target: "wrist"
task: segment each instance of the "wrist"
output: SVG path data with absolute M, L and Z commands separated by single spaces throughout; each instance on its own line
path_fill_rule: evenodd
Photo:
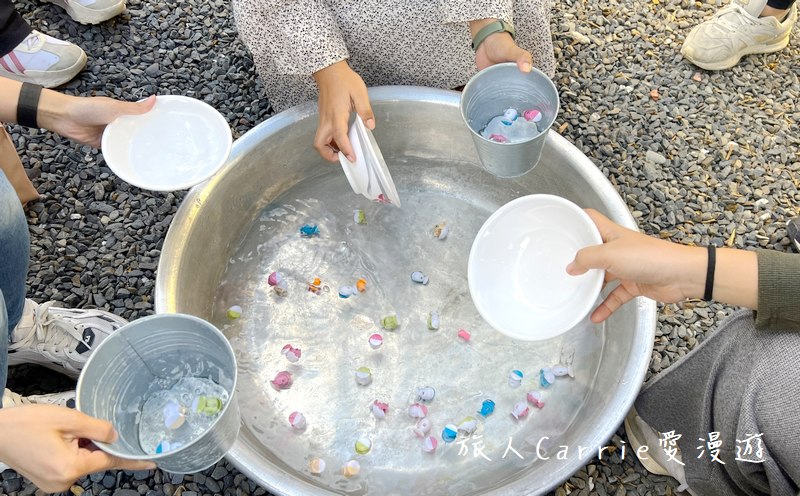
M 707 250 L 705 247 L 687 246 L 676 246 L 681 252 L 677 254 L 683 262 L 680 268 L 675 275 L 677 279 L 681 292 L 686 299 L 701 299 L 704 295 L 708 262 Z
M 479 31 L 486 26 L 496 21 L 496 18 L 487 18 L 483 19 L 472 20 L 468 22 L 470 31 L 471 38 L 474 38 Z
M 340 79 L 343 74 L 352 71 L 346 59 L 339 61 L 313 73 L 313 77 L 318 85 L 326 84 L 331 81 L 336 81 Z
M 62 120 L 68 115 L 74 99 L 79 98 L 62 94 L 55 91 L 44 89 L 41 94 L 37 114 L 38 126 L 50 130 L 54 130 L 56 123 Z

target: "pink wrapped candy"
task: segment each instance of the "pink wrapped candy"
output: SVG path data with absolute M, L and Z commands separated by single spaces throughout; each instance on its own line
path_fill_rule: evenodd
M 432 427 L 431 421 L 427 418 L 421 418 L 417 423 L 413 431 L 417 437 L 423 438 L 429 433 Z
M 375 333 L 369 336 L 369 344 L 372 349 L 375 350 L 381 347 L 383 343 L 383 338 L 381 334 Z
M 501 143 L 506 143 L 510 140 L 503 135 L 494 133 L 489 135 L 489 139 L 496 142 Z
M 303 414 L 295 411 L 289 415 L 289 422 L 294 429 L 299 430 L 303 430 L 306 428 L 307 424 L 306 420 Z
M 514 418 L 518 420 L 527 416 L 529 412 L 529 408 L 525 402 L 519 402 L 514 405 L 511 414 Z
M 460 329 L 457 334 L 459 338 L 460 338 L 466 342 L 469 342 L 471 338 L 471 334 L 467 331 L 464 329 Z
M 540 111 L 535 109 L 530 109 L 523 112 L 523 116 L 527 121 L 532 122 L 538 122 L 542 119 L 542 115 Z
M 432 436 L 428 436 L 423 440 L 422 449 L 427 453 L 434 453 L 436 450 L 438 445 L 438 441 Z
M 276 286 L 282 282 L 283 280 L 283 275 L 279 272 L 272 272 L 268 277 L 268 284 L 271 286 Z
M 422 404 L 418 403 L 413 403 L 409 408 L 409 415 L 414 418 L 423 418 L 427 416 L 428 410 L 426 406 Z
M 288 361 L 292 363 L 296 363 L 301 357 L 301 350 L 298 348 L 294 348 L 291 344 L 287 344 L 282 348 L 281 353 L 285 356 Z
M 388 404 L 375 400 L 371 406 L 371 412 L 376 418 L 381 419 L 385 418 L 387 411 L 388 413 L 389 406 Z
M 271 382 L 272 386 L 277 390 L 281 390 L 290 388 L 292 384 L 292 377 L 290 372 L 286 371 L 280 371 Z
M 541 391 L 533 390 L 527 393 L 527 401 L 537 408 L 541 409 L 544 405 L 543 399 L 543 395 Z

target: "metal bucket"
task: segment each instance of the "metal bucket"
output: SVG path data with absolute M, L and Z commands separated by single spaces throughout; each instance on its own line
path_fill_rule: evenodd
M 460 107 L 463 120 L 471 132 L 473 140 L 482 164 L 491 173 L 502 178 L 514 178 L 527 173 L 535 167 L 540 159 L 549 130 L 555 120 L 559 110 L 559 97 L 554 84 L 544 73 L 534 67 L 530 73 L 522 73 L 514 63 L 504 63 L 491 66 L 479 72 L 466 85 L 462 94 Z M 483 137 L 480 132 L 495 117 L 502 114 L 508 108 L 519 110 L 519 120 L 526 109 L 535 109 L 541 113 L 541 120 L 535 124 L 540 131 L 525 142 L 501 143 Z
M 460 118 L 459 93 L 416 87 L 382 87 L 369 90 L 377 121 L 375 136 L 403 199 L 403 208 L 374 204 L 352 193 L 341 170 L 323 161 L 311 146 L 318 121 L 315 103 L 288 110 L 260 124 L 235 142 L 229 162 L 217 176 L 190 191 L 172 222 L 159 263 L 156 296 L 156 311 L 191 313 L 217 324 L 231 341 L 239 364 L 239 397 L 243 428 L 228 457 L 242 472 L 278 495 L 513 495 L 545 493 L 597 457 L 597 450 L 614 434 L 637 395 L 649 362 L 655 329 L 656 305 L 641 297 L 616 312 L 604 327 L 584 324 L 558 338 L 531 344 L 512 340 L 489 328 L 474 309 L 467 288 L 467 255 L 476 232 L 495 209 L 512 199 L 533 193 L 559 194 L 583 207 L 594 207 L 625 227 L 637 228 L 624 202 L 591 161 L 559 135 L 549 132 L 538 166 L 531 173 L 512 180 L 496 178 L 481 166 L 470 133 Z M 498 407 L 468 442 L 469 456 L 460 456 L 458 443 L 446 445 L 440 438 L 436 454 L 423 453 L 406 409 L 414 386 L 435 386 L 437 393 L 429 412 L 437 439 L 446 420 L 457 422 L 466 415 L 476 416 L 484 394 L 491 394 Z M 515 398 L 524 398 L 538 367 L 557 360 L 565 346 L 575 351 L 575 379 L 563 379 L 545 392 L 547 405 L 518 423 L 509 414 Z M 379 318 L 395 310 L 401 327 L 385 333 L 382 348 L 371 351 L 367 337 L 380 328 Z M 335 289 L 367 271 L 367 293 L 339 299 Z M 283 270 L 289 281 L 289 295 L 280 299 L 268 286 L 267 277 L 272 270 Z M 275 391 L 269 383 L 281 369 L 290 371 L 295 381 L 289 390 Z M 372 367 L 374 378 L 370 386 L 357 386 L 352 373 L 360 364 Z M 307 292 L 304 281 L 319 275 L 333 290 L 319 295 Z M 340 466 L 352 456 L 361 462 L 361 474 L 348 480 L 341 475 Z M 374 446 L 368 455 L 355 455 L 353 445 L 359 433 L 370 436 Z M 375 399 L 388 402 L 391 410 L 384 420 L 373 419 L 368 406 Z M 301 361 L 289 364 L 279 351 L 286 342 L 303 349 Z M 302 411 L 309 422 L 306 431 L 293 431 L 287 419 L 292 411 Z M 429 332 L 424 319 L 435 304 L 441 311 L 441 330 Z M 319 223 L 321 234 L 318 238 L 301 239 L 297 228 L 309 221 Z M 511 367 L 525 371 L 524 387 L 512 389 L 506 384 Z M 433 224 L 446 219 L 451 232 L 445 241 L 432 239 Z M 324 458 L 329 468 L 318 476 L 309 472 L 310 457 Z M 413 285 L 408 274 L 419 269 L 431 277 L 428 286 Z M 473 442 L 482 441 L 492 462 L 473 456 Z M 231 322 L 224 312 L 233 303 L 243 307 L 242 317 Z M 501 460 L 509 434 L 524 460 L 511 453 Z M 365 209 L 367 225 L 354 224 L 354 208 Z M 455 337 L 459 326 L 472 332 L 469 344 Z M 566 460 L 556 458 L 561 444 L 572 448 Z
M 174 473 L 194 473 L 206 469 L 224 457 L 235 441 L 241 425 L 236 393 L 237 371 L 235 356 L 229 342 L 219 330 L 204 320 L 190 315 L 164 314 L 142 318 L 125 325 L 108 338 L 94 351 L 80 375 L 77 387 L 76 408 L 87 415 L 110 421 L 120 435 L 113 444 L 97 443 L 102 450 L 121 458 L 154 461 L 161 469 Z M 230 396 L 221 413 L 208 430 L 190 443 L 178 449 L 159 455 L 151 455 L 144 452 L 139 443 L 139 415 L 152 383 L 157 379 L 172 383 L 185 375 L 210 379 L 227 390 Z

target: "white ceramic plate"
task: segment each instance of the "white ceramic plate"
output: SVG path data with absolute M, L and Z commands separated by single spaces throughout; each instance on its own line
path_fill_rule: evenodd
M 189 96 L 157 96 L 155 107 L 146 114 L 121 116 L 107 126 L 102 137 L 102 152 L 108 166 L 124 181 L 141 188 L 154 191 L 175 191 L 189 188 L 206 180 L 216 173 L 226 162 L 231 149 L 232 137 L 228 123 L 218 111 L 206 103 Z
M 357 115 L 349 131 L 348 135 L 356 155 L 356 162 L 350 162 L 341 151 L 338 155 L 341 165 L 354 192 L 362 195 L 371 200 L 379 201 L 381 195 L 397 208 L 401 206 L 399 195 L 397 191 L 384 159 L 371 132 L 364 124 L 361 117 Z
M 600 234 L 588 215 L 575 204 L 561 197 L 541 194 L 522 197 L 507 203 L 490 216 L 479 231 L 472 245 L 468 263 L 469 288 L 474 304 L 483 318 L 495 329 L 513 338 L 523 340 L 542 340 L 554 337 L 567 331 L 579 323 L 594 308 L 603 283 L 604 271 L 592 270 L 581 276 L 569 276 L 565 269 L 580 248 L 603 243 Z

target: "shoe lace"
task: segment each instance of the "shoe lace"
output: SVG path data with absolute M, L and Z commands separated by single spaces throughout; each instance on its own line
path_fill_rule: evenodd
M 25 404 L 29 404 L 30 401 L 18 394 L 13 392 L 6 388 L 3 393 L 3 407 L 8 408 L 12 406 L 19 406 Z
M 27 36 L 23 42 L 27 50 L 33 50 L 40 42 L 40 36 L 38 32 L 32 31 L 30 35 Z
M 26 335 L 21 337 L 14 343 L 16 347 L 28 347 L 33 348 L 37 346 L 42 346 L 50 350 L 61 351 L 73 348 L 78 340 L 74 335 L 75 327 L 67 322 L 52 315 L 49 311 L 54 302 L 50 301 L 40 305 L 34 309 L 33 325 Z
M 714 16 L 717 20 L 717 25 L 724 27 L 731 32 L 740 30 L 741 26 L 744 24 L 751 25 L 757 25 L 757 19 L 751 15 L 741 6 L 734 2 L 717 12 Z

